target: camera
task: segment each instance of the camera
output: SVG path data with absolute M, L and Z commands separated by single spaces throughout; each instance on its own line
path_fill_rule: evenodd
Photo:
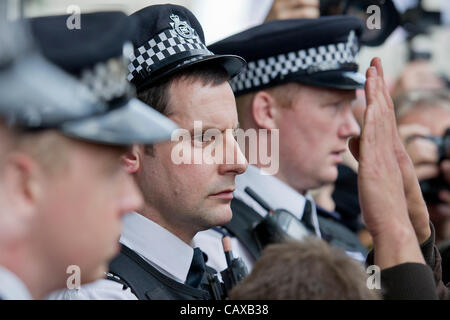
M 320 0 L 320 16 L 345 14 L 354 16 L 360 19 L 366 25 L 372 8 L 379 8 L 379 13 L 382 18 L 380 20 L 381 26 L 377 29 L 373 29 L 365 28 L 361 38 L 361 44 L 368 46 L 378 46 L 384 43 L 389 36 L 393 33 L 396 28 L 400 26 L 404 28 L 408 35 L 408 41 L 410 41 L 416 36 L 422 34 L 427 34 L 432 26 L 441 25 L 445 23 L 441 11 L 430 11 L 426 9 L 425 0 L 409 1 L 413 4 L 410 8 L 403 12 L 397 8 L 392 0 Z

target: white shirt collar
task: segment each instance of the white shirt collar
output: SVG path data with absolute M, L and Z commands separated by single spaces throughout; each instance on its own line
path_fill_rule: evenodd
M 164 228 L 147 218 L 137 213 L 133 212 L 125 216 L 123 220 L 123 231 L 120 240 L 121 243 L 134 251 L 150 264 L 167 276 L 181 283 L 185 283 L 193 257 L 193 248 L 174 235 Z
M 13 273 L 4 267 L 0 266 L 0 297 L 5 300 L 32 300 L 31 295 L 24 283 Z
M 313 223 L 315 227 L 317 236 L 320 236 L 320 233 L 315 202 L 309 193 L 304 196 L 284 182 L 274 176 L 270 175 L 264 174 L 262 170 L 249 164 L 247 171 L 240 175 L 236 176 L 236 189 L 233 195 L 244 202 L 257 212 L 263 216 L 267 215 L 267 211 L 245 192 L 245 188 L 249 187 L 269 205 L 273 209 L 284 209 L 295 215 L 298 219 L 302 218 L 305 205 L 307 199 L 311 201 L 313 214 Z

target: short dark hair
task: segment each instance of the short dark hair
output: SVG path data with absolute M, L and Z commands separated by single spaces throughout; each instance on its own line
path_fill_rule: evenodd
M 321 239 L 309 238 L 302 241 L 290 241 L 268 246 L 263 252 L 262 256 L 256 263 L 250 275 L 235 287 L 230 293 L 230 299 L 237 300 L 316 300 L 329 299 L 334 300 L 379 299 L 378 293 L 367 288 L 367 275 L 360 264 L 348 257 L 344 251 L 331 247 Z
M 176 73 L 156 83 L 150 87 L 139 91 L 137 94 L 139 99 L 161 113 L 167 116 L 167 108 L 170 99 L 169 94 L 169 88 L 174 81 L 181 80 L 186 80 L 190 82 L 201 81 L 203 85 L 210 85 L 217 86 L 229 80 L 229 76 L 224 68 L 214 63 L 206 62 L 200 65 L 194 65 Z
M 224 68 L 212 63 L 206 62 L 200 65 L 194 65 L 161 80 L 146 89 L 140 90 L 137 93 L 138 99 L 150 106 L 162 114 L 167 116 L 168 115 L 167 111 L 170 98 L 169 93 L 169 88 L 174 81 L 182 80 L 186 80 L 190 83 L 197 81 L 201 81 L 204 86 L 208 85 L 212 85 L 214 86 L 219 85 L 229 80 L 229 76 Z M 152 144 L 144 148 L 145 153 L 150 156 L 154 156 L 154 150 Z

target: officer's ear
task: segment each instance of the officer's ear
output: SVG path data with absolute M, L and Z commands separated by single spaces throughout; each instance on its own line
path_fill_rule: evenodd
M 137 145 L 133 145 L 122 157 L 123 162 L 126 170 L 129 173 L 135 173 L 139 170 L 141 162 L 142 156 L 142 151 L 144 147 L 142 146 Z
M 41 183 L 45 177 L 36 161 L 33 160 L 28 154 L 21 152 L 12 152 L 8 157 L 4 164 L 3 176 L 2 177 L 4 189 L 3 190 L 4 196 L 15 213 L 20 214 L 22 219 L 32 216 L 36 206 L 36 204 L 41 196 L 42 192 L 45 187 L 41 185 Z
M 277 129 L 275 118 L 277 110 L 276 109 L 276 101 L 270 93 L 266 91 L 258 91 L 254 96 L 252 102 L 252 115 L 255 122 L 260 128 L 269 130 L 273 129 Z

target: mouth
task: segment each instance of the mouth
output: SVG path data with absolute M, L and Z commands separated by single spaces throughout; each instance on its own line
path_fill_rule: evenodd
M 331 152 L 331 155 L 334 161 L 334 162 L 339 163 L 343 162 L 343 158 L 342 154 L 346 151 L 346 149 L 342 149 L 340 150 L 336 150 L 338 151 Z
M 235 189 L 233 188 L 229 188 L 231 189 L 226 189 L 217 193 L 213 194 L 212 194 L 209 196 L 215 198 L 219 199 L 232 200 L 233 198 L 233 193 Z

